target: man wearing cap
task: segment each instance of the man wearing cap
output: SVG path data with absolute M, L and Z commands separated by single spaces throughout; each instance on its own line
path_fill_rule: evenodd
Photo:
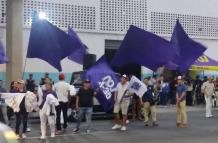
M 128 77 L 124 74 L 121 78 L 119 83 L 117 85 L 114 97 L 115 102 L 114 107 L 115 120 L 115 124 L 112 128 L 113 130 L 118 129 L 120 129 L 120 127 L 122 131 L 126 131 L 126 123 L 128 110 L 130 102 L 130 100 L 127 89 L 129 84 L 128 79 Z M 121 109 L 122 115 L 122 126 L 119 125 L 119 113 Z
M 187 120 L 186 105 L 186 96 L 187 86 L 183 83 L 182 76 L 178 76 L 177 81 L 178 84 L 177 89 L 176 97 L 177 103 L 177 127 L 180 128 L 187 128 Z
M 87 126 L 86 129 L 86 133 L 90 133 L 91 122 L 93 109 L 93 97 L 97 95 L 97 91 L 91 88 L 91 84 L 90 80 L 86 79 L 83 83 L 83 87 L 79 89 L 79 90 L 76 97 L 76 109 L 79 113 L 78 114 L 78 118 L 76 128 L 74 129 L 74 133 L 77 133 L 79 131 L 81 122 L 84 116 L 86 117 Z
M 211 118 L 213 116 L 212 113 L 212 96 L 216 95 L 215 94 L 215 86 L 213 82 L 213 78 L 211 77 L 209 77 L 207 82 L 204 82 L 201 88 L 201 90 L 204 95 L 206 103 L 206 118 Z
M 144 79 L 144 84 L 146 85 L 148 90 L 145 93 L 141 99 L 140 97 L 141 103 L 142 107 L 143 105 L 144 111 L 144 119 L 145 127 L 150 126 L 148 125 L 149 117 L 149 113 L 151 113 L 152 124 L 154 127 L 158 126 L 157 122 L 156 109 L 155 103 L 156 101 L 154 99 L 154 93 L 153 86 L 151 85 L 149 85 L 149 79 L 147 78 Z
M 67 127 L 67 113 L 69 98 L 68 98 L 70 90 L 70 85 L 66 82 L 65 81 L 65 76 L 62 72 L 60 75 L 59 73 L 59 82 L 57 82 L 54 86 L 54 91 L 56 92 L 58 99 L 59 103 L 59 107 L 58 105 L 56 109 L 57 111 L 57 118 L 56 120 L 57 132 L 60 131 L 61 131 L 61 124 L 60 120 L 61 114 L 61 110 L 63 113 L 64 123 L 63 128 L 66 129 Z

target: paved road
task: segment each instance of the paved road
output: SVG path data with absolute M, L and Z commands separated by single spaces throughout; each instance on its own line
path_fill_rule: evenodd
M 20 143 L 122 143 L 120 142 L 127 143 L 173 143 L 171 142 L 180 143 L 218 143 L 218 112 L 216 109 L 214 112 L 215 117 L 210 119 L 204 119 L 204 109 L 200 107 L 188 108 L 189 126 L 187 129 L 177 129 L 175 125 L 176 118 L 175 109 L 174 107 L 166 108 L 158 108 L 158 117 L 160 126 L 155 128 L 151 127 L 144 128 L 143 122 L 130 122 L 128 125 L 128 131 L 124 132 L 118 131 L 112 131 L 111 128 L 113 121 L 109 120 L 93 121 L 93 129 L 91 134 L 85 134 L 84 130 L 77 134 L 73 134 L 72 131 L 75 125 L 73 122 L 70 126 L 66 131 L 66 133 L 58 136 L 56 138 L 52 139 L 48 137 L 46 141 L 39 140 L 39 123 L 32 123 L 32 132 L 28 134 L 28 138 L 25 140 L 20 140 Z

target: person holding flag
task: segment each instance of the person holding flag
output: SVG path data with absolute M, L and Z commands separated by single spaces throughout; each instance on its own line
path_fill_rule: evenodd
M 149 118 L 149 114 L 151 111 L 152 125 L 154 126 L 158 126 L 157 121 L 156 112 L 156 108 L 155 103 L 156 105 L 155 101 L 156 102 L 154 98 L 154 87 L 151 85 L 149 85 L 149 78 L 145 78 L 144 80 L 144 84 L 147 86 L 147 90 L 142 97 L 141 99 L 140 97 L 141 103 L 142 107 L 143 105 L 144 111 L 144 121 L 146 128 L 148 125 Z
M 83 87 L 79 89 L 79 90 L 76 97 L 76 110 L 79 112 L 76 127 L 74 130 L 74 134 L 75 133 L 79 132 L 81 122 L 85 114 L 87 125 L 86 131 L 88 135 L 90 132 L 91 123 L 93 108 L 93 97 L 97 95 L 98 89 L 95 91 L 91 86 L 91 81 L 89 79 L 85 79 L 83 83 Z
M 41 88 L 39 87 L 37 92 L 38 94 L 39 99 L 38 104 L 40 109 L 39 113 L 40 117 L 41 131 L 41 135 L 40 139 L 44 140 L 46 136 L 46 126 L 48 121 L 51 131 L 51 137 L 54 138 L 55 136 L 55 130 L 56 112 L 55 107 L 59 105 L 57 94 L 52 90 L 52 83 L 46 83 L 45 86 L 46 90 L 42 92 Z
M 15 130 L 17 137 L 18 140 L 20 138 L 19 133 L 21 122 L 23 122 L 23 125 L 22 138 L 26 138 L 26 134 L 25 134 L 27 129 L 28 113 L 26 109 L 25 102 L 25 98 L 24 96 L 19 106 L 19 110 L 15 111 L 16 128 Z M 18 85 L 18 93 L 26 93 L 25 86 L 25 81 L 21 80 L 19 80 L 17 81 Z
M 114 97 L 115 104 L 114 105 L 115 124 L 112 128 L 113 130 L 120 129 L 121 127 L 121 131 L 125 131 L 127 130 L 126 127 L 127 115 L 130 102 L 130 98 L 129 93 L 127 89 L 129 84 L 127 75 L 123 74 L 121 78 L 119 83 L 117 85 Z M 119 113 L 121 109 L 122 115 L 122 126 L 119 125 Z

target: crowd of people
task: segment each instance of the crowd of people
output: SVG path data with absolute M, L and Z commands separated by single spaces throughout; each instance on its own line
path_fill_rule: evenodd
M 135 94 L 128 91 L 129 78 L 125 74 L 120 77 L 120 82 L 118 83 L 114 92 L 114 107 L 113 111 L 114 115 L 114 125 L 111 130 L 116 130 L 127 131 L 128 116 L 131 104 L 133 109 L 131 111 L 133 120 L 137 119 L 141 121 L 144 120 L 144 125 L 145 127 L 149 126 L 149 118 L 151 118 L 152 126 L 157 127 L 158 125 L 157 118 L 156 105 L 176 105 L 177 119 L 176 124 L 178 128 L 188 128 L 188 119 L 186 111 L 186 105 L 191 106 L 198 104 L 206 103 L 206 118 L 212 118 L 212 102 L 215 97 L 215 81 L 213 77 L 205 77 L 202 82 L 197 76 L 195 80 L 181 76 L 176 76 L 172 81 L 168 80 L 162 75 L 159 76 L 155 75 L 151 77 L 147 77 L 143 79 L 143 83 L 147 86 L 147 90 L 141 98 Z M 74 86 L 66 82 L 64 73 L 59 74 L 59 81 L 55 83 L 53 82 L 48 73 L 47 72 L 41 80 L 38 86 L 31 73 L 26 81 L 22 80 L 13 81 L 9 90 L 7 92 L 3 87 L 2 79 L 0 82 L 0 107 L 5 124 L 11 126 L 12 116 L 15 115 L 15 133 L 17 134 L 17 138 L 26 138 L 26 132 L 29 131 L 28 126 L 28 113 L 26 105 L 25 96 L 19 104 L 19 110 L 15 110 L 7 106 L 4 100 L 1 96 L 4 93 L 26 93 L 29 91 L 35 94 L 37 98 L 38 110 L 40 119 L 41 139 L 46 139 L 46 127 L 49 123 L 51 133 L 51 137 L 55 137 L 56 134 L 61 134 L 68 126 L 68 117 L 67 113 L 70 103 L 70 96 L 76 96 L 75 108 L 78 113 L 77 123 L 73 131 L 75 133 L 79 132 L 81 122 L 85 115 L 87 124 L 86 132 L 90 134 L 93 108 L 93 97 L 98 96 L 99 89 L 92 89 L 91 82 L 89 79 L 85 79 L 81 88 L 77 91 Z M 20 135 L 20 126 L 22 122 L 23 128 Z M 62 112 L 63 114 L 63 125 L 61 121 Z

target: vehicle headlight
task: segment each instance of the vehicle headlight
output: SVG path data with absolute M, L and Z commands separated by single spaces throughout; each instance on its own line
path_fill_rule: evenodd
M 5 139 L 7 142 L 5 143 L 16 143 L 17 142 L 16 139 L 16 134 L 12 131 L 4 131 L 3 134 L 5 138 Z

